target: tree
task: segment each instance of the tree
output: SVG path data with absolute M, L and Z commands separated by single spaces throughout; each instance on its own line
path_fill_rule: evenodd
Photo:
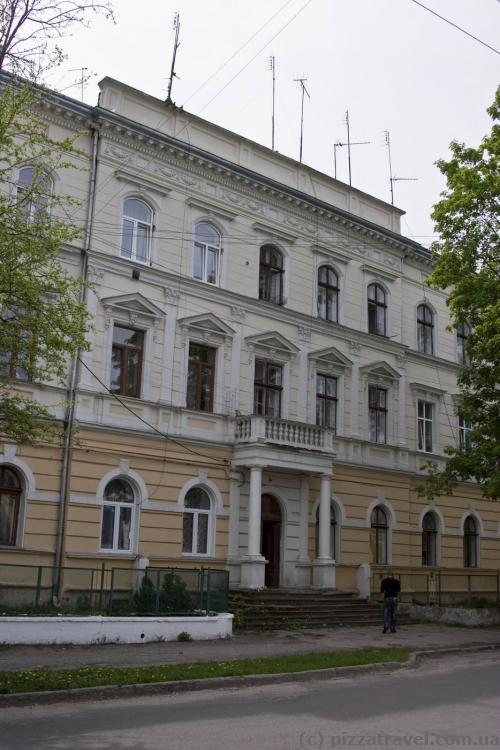
M 433 466 L 426 484 L 421 491 L 428 497 L 451 492 L 458 482 L 471 479 L 477 481 L 484 495 L 492 499 L 500 499 L 500 249 L 499 236 L 500 178 L 499 169 L 500 147 L 500 87 L 494 102 L 488 111 L 493 121 L 491 133 L 484 138 L 479 147 L 471 148 L 456 142 L 451 142 L 452 159 L 438 161 L 437 165 L 446 178 L 447 187 L 432 213 L 440 239 L 432 247 L 436 266 L 427 282 L 435 288 L 450 289 L 448 303 L 454 328 L 469 334 L 465 340 L 464 365 L 458 374 L 459 396 L 457 414 L 471 430 L 461 444 L 447 448 L 448 460 L 444 471 L 439 471 Z
M 60 51 L 50 46 L 53 39 L 62 36 L 72 23 L 84 20 L 89 11 L 110 13 L 109 3 L 77 3 L 70 0 L 0 0 L 0 73 L 10 69 L 11 75 L 1 77 L 0 86 L 0 428 L 5 437 L 21 442 L 47 436 L 47 423 L 43 421 L 51 418 L 50 411 L 41 404 L 23 397 L 12 381 L 49 381 L 67 385 L 69 363 L 79 350 L 87 348 L 85 337 L 91 323 L 84 304 L 81 280 L 71 275 L 60 260 L 61 249 L 71 244 L 81 234 L 67 215 L 75 204 L 52 191 L 52 178 L 56 171 L 74 168 L 78 154 L 72 138 L 52 140 L 38 104 L 45 93 L 34 81 L 37 75 L 61 59 Z M 29 77 L 19 80 L 12 71 Z

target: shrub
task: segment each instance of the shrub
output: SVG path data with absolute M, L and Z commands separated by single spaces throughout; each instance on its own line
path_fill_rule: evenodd
M 167 572 L 163 579 L 160 598 L 160 607 L 161 611 L 172 614 L 190 612 L 194 609 L 190 593 L 188 592 L 186 584 L 180 576 L 171 572 Z
M 133 598 L 134 605 L 136 612 L 143 613 L 148 613 L 156 611 L 156 592 L 154 584 L 146 574 L 142 580 L 140 587 L 134 595 Z

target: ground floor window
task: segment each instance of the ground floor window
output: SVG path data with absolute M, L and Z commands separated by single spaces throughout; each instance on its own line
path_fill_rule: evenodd
M 187 492 L 184 503 L 182 553 L 189 554 L 205 555 L 209 554 L 209 542 L 211 511 L 212 504 L 209 494 L 201 487 L 194 487 Z
M 437 566 L 437 535 L 438 537 L 437 525 L 435 517 L 431 511 L 425 514 L 422 523 L 422 565 L 427 566 Z
M 133 489 L 129 482 L 121 477 L 108 482 L 104 491 L 101 536 L 101 549 L 118 552 L 132 551 L 132 530 L 134 518 L 135 497 Z
M 476 520 L 472 516 L 468 516 L 465 521 L 464 526 L 463 549 L 464 567 L 478 567 L 478 546 L 479 538 Z
M 380 506 L 376 506 L 372 512 L 371 518 L 370 542 L 371 554 L 373 563 L 383 565 L 388 563 L 388 525 L 386 511 Z
M 0 469 L 0 545 L 14 546 L 16 544 L 18 531 L 22 488 L 20 480 L 16 472 L 10 468 L 1 466 Z

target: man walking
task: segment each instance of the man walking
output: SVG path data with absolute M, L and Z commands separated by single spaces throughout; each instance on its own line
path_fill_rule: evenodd
M 393 573 L 391 570 L 382 581 L 380 590 L 384 595 L 384 621 L 383 634 L 387 633 L 390 628 L 391 633 L 396 633 L 396 616 L 398 601 L 398 595 L 401 589 L 399 580 L 395 578 Z

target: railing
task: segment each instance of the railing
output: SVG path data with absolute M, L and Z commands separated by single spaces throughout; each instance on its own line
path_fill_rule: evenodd
M 0 564 L 0 614 L 47 613 L 90 614 L 101 613 L 126 615 L 159 613 L 168 615 L 181 614 L 205 615 L 209 612 L 227 612 L 229 577 L 228 571 L 207 568 L 191 569 L 150 567 L 145 569 L 108 567 L 104 564 L 94 568 L 72 567 L 63 566 L 58 570 L 63 590 L 59 602 L 53 600 L 53 590 L 56 568 L 51 566 L 40 566 L 9 564 Z
M 409 568 L 394 566 L 372 566 L 371 573 L 371 591 L 373 600 L 381 598 L 380 589 L 380 582 L 389 570 L 393 571 L 396 578 L 400 580 L 402 601 L 410 601 L 417 604 L 444 606 L 451 604 L 457 605 L 461 603 L 488 602 L 493 606 L 500 607 L 500 571 L 484 569 L 464 569 L 460 571 L 449 571 L 445 569 L 436 569 L 432 570 Z
M 331 430 L 318 426 L 310 424 L 261 416 L 247 416 L 236 419 L 235 443 L 266 442 L 286 446 L 330 453 L 333 449 L 333 434 Z

